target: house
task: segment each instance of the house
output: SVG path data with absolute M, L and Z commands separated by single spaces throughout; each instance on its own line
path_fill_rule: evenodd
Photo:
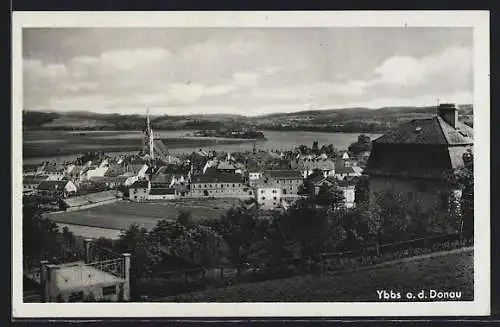
M 437 115 L 428 119 L 417 119 L 404 124 L 373 141 L 373 147 L 364 172 L 368 175 L 370 203 L 378 193 L 390 191 L 404 195 L 410 201 L 418 200 L 428 208 L 446 210 L 450 209 L 450 196 L 459 194 L 447 177 L 456 169 L 464 166 L 464 157 L 473 145 L 473 129 L 458 121 L 458 113 L 454 104 L 442 104 L 437 109 Z
M 139 178 L 144 178 L 146 177 L 146 173 L 148 169 L 149 168 L 147 164 L 143 163 L 132 163 L 126 165 L 126 171 L 127 173 L 131 173 L 133 176 L 137 176 Z
M 47 180 L 41 181 L 37 188 L 37 193 L 41 195 L 60 197 L 59 196 L 65 197 L 76 193 L 77 189 L 76 185 L 71 181 L 67 180 Z
M 314 195 L 318 195 L 321 187 L 325 185 L 330 187 L 335 186 L 341 191 L 344 199 L 344 204 L 346 208 L 353 208 L 355 204 L 355 185 L 350 185 L 340 186 L 338 182 L 335 177 L 330 177 L 324 178 L 318 178 L 312 181 L 314 188 Z
M 63 200 L 63 203 L 66 211 L 74 211 L 86 209 L 116 202 L 122 197 L 122 193 L 112 190 L 96 192 L 86 194 L 69 197 Z
M 46 175 L 48 176 L 47 180 L 57 181 L 61 180 L 64 178 L 65 174 L 65 167 L 62 166 L 57 164 L 46 164 L 41 171 L 41 174 Z
M 338 180 L 343 180 L 350 177 L 358 177 L 362 175 L 363 170 L 361 167 L 355 166 L 347 166 L 339 165 L 336 169 L 335 174 L 335 178 L 340 179 Z
M 281 186 L 276 183 L 272 182 L 267 182 L 261 181 L 256 183 L 255 188 L 255 196 L 257 203 L 261 209 L 268 210 L 272 210 L 281 207 Z
M 98 165 L 94 165 L 89 167 L 83 172 L 84 178 L 85 179 L 89 180 L 94 177 L 104 177 L 109 167 L 107 159 L 105 159 Z
M 38 187 L 41 182 L 47 180 L 48 176 L 44 175 L 30 175 L 26 176 L 23 176 L 23 193 L 30 193 L 36 191 Z
M 207 173 L 193 177 L 190 186 L 190 196 L 197 197 L 225 197 L 244 198 L 253 197 L 253 190 L 244 185 L 242 176 L 238 174 L 217 172 L 212 170 Z
M 255 185 L 263 176 L 262 170 L 257 168 L 252 168 L 248 169 L 248 180 L 251 186 Z
M 280 186 L 282 195 L 297 195 L 299 188 L 303 183 L 304 178 L 301 172 L 297 170 L 266 170 L 263 175 L 263 179 L 269 182 L 273 182 Z
M 90 181 L 96 183 L 100 183 L 104 185 L 108 188 L 111 189 L 115 189 L 121 186 L 125 186 L 125 184 L 129 178 L 129 177 L 125 176 L 121 176 L 111 177 L 105 176 L 103 177 L 98 176 L 90 178 Z
M 104 177 L 116 177 L 124 174 L 126 171 L 125 167 L 123 165 L 115 163 L 111 164 L 110 164 L 107 170 L 104 174 Z
M 227 173 L 235 173 L 237 168 L 230 162 L 228 161 L 220 161 L 218 164 L 216 169 L 220 172 Z
M 177 197 L 177 193 L 175 188 L 169 188 L 151 187 L 150 191 L 147 197 L 148 200 L 172 200 L 176 198 Z
M 316 170 L 320 170 L 323 174 L 324 177 L 333 176 L 335 173 L 335 165 L 334 161 L 328 158 L 324 159 L 322 157 L 318 158 L 310 157 L 305 157 L 291 162 L 291 168 L 298 170 L 302 173 L 303 178 L 308 178 L 306 177 L 310 175 Z
M 139 180 L 130 185 L 129 188 L 129 199 L 132 201 L 136 202 L 140 202 L 146 200 L 147 200 L 151 187 L 150 182 L 147 180 Z
M 78 184 L 82 179 L 85 167 L 80 165 L 73 165 L 73 164 L 69 166 L 68 167 L 65 173 L 65 178 L 66 178 L 72 181 L 76 184 Z
M 23 164 L 23 175 L 34 175 L 39 173 L 40 165 L 38 164 Z

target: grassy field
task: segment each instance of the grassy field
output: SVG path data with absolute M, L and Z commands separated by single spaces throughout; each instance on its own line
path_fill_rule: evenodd
M 425 256 L 407 259 L 369 268 L 363 268 L 355 271 L 334 273 L 323 276 L 305 276 L 279 280 L 245 284 L 198 292 L 188 293 L 161 299 L 162 302 L 343 302 L 347 301 L 366 302 L 373 302 L 380 301 L 376 290 L 399 291 L 404 302 L 407 291 L 416 294 L 421 290 L 428 292 L 432 289 L 437 290 L 462 292 L 461 301 L 473 300 L 473 250 L 461 250 L 429 256 Z
M 170 220 L 176 220 L 181 212 L 190 212 L 193 221 L 205 219 L 217 219 L 230 208 L 233 204 L 237 204 L 240 200 L 230 199 L 218 199 L 214 200 L 204 199 L 199 200 L 193 199 L 172 202 L 138 203 L 123 201 L 79 211 L 56 213 L 48 214 L 47 217 L 56 222 L 70 224 L 121 230 L 127 229 L 131 224 L 137 224 L 149 230 L 155 227 L 158 221 L 163 219 Z

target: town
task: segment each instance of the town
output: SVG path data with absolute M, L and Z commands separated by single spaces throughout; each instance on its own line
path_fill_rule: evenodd
M 253 151 L 231 152 L 202 149 L 183 155 L 172 155 L 162 141 L 156 138 L 147 115 L 144 124 L 143 147 L 134 154 L 113 156 L 102 152 L 83 153 L 73 162 L 55 161 L 23 166 L 23 216 L 25 247 L 25 302 L 133 301 L 197 301 L 183 295 L 193 291 L 214 290 L 232 285 L 287 278 L 303 274 L 324 274 L 328 271 L 361 266 L 431 251 L 462 247 L 472 242 L 473 228 L 472 129 L 459 121 L 456 105 L 440 104 L 432 118 L 412 120 L 373 140 L 362 134 L 348 149 L 336 149 L 330 144 L 297 145 L 295 149 L 263 150 L 254 145 Z M 207 300 L 201 294 L 198 301 Z

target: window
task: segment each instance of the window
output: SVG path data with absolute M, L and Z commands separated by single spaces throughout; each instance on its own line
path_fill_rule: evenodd
M 272 193 L 277 193 L 277 191 L 275 190 L 273 190 Z
M 267 198 L 263 197 L 260 199 L 264 200 Z
M 76 302 L 83 301 L 84 297 L 83 299 L 84 294 L 83 291 L 79 291 L 81 292 L 74 292 L 70 294 L 68 302 Z
M 276 202 L 273 202 L 273 205 L 276 206 Z
M 221 188 L 224 188 L 224 184 L 221 184 Z
M 265 191 L 263 190 L 261 190 L 261 194 L 264 194 Z
M 273 200 L 277 200 L 277 197 L 273 197 Z
M 235 187 L 235 184 L 232 184 L 232 187 Z
M 116 287 L 114 284 L 113 286 L 103 287 L 102 291 L 103 295 L 103 296 L 114 295 L 116 294 Z

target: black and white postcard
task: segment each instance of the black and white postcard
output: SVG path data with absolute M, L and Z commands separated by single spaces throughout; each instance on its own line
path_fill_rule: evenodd
M 295 12 L 13 12 L 13 53 L 12 161 L 13 311 L 14 318 L 41 317 L 252 317 L 481 316 L 490 314 L 489 73 L 489 15 L 487 11 Z

